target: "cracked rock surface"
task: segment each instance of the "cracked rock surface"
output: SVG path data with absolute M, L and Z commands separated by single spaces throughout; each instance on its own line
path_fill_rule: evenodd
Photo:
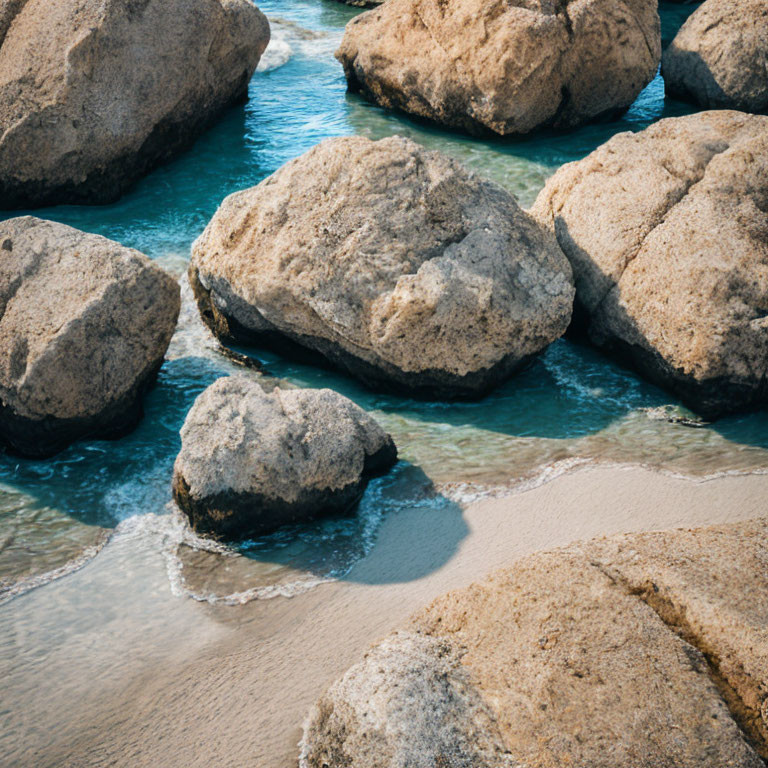
M 470 173 L 453 160 L 398 136 L 378 141 L 355 137 L 324 141 L 254 187 L 227 197 L 193 248 L 189 275 L 204 319 L 220 338 L 271 344 L 283 353 L 295 347 L 310 350 L 374 387 L 385 387 L 436 398 L 480 395 L 526 363 L 564 332 L 570 320 L 574 290 L 569 265 L 551 233 L 532 219 L 505 190 Z
M 0 209 L 73 202 L 102 203 L 116 200 L 133 182 L 191 143 L 226 107 L 246 98 L 248 83 L 269 40 L 269 26 L 265 16 L 248 0 L 4 0 L 0 5 Z
M 717 111 L 663 120 L 638 134 L 619 134 L 582 160 L 562 167 L 546 184 L 531 212 L 555 234 L 575 273 L 577 319 L 586 323 L 591 341 L 615 353 L 654 381 L 670 389 L 695 410 L 708 417 L 763 406 L 768 398 L 768 118 L 732 111 Z
M 570 129 L 601 115 L 617 114 L 631 105 L 644 86 L 654 78 L 661 54 L 660 23 L 655 0 L 475 0 L 389 0 L 384 5 L 350 21 L 336 55 L 344 67 L 349 87 L 384 107 L 397 109 L 472 133 L 525 134 L 543 125 Z
M 100 236 L 82 232 L 67 226 L 27 216 L 0 222 L 0 437 L 17 452 L 33 456 L 51 455 L 78 438 L 116 436 L 133 427 L 142 414 L 142 394 L 154 380 L 173 333 L 180 309 L 179 283 L 140 253 Z
M 619 536 L 532 555 L 481 583 L 443 596 L 414 617 L 409 627 L 388 637 L 330 688 L 311 712 L 302 746 L 301 768 L 375 768 L 497 766 L 512 768 L 561 768 L 565 765 L 610 768 L 764 768 L 768 658 L 767 519 L 726 526 Z
M 346 512 L 355 506 L 371 477 L 386 471 L 396 462 L 397 452 L 391 437 L 364 411 L 349 400 L 329 389 L 305 389 L 264 391 L 258 383 L 241 375 L 218 379 L 197 398 L 181 430 L 182 445 L 174 466 L 173 492 L 195 531 L 229 539 L 269 533 L 282 525 L 299 522 L 325 514 Z
M 763 0 L 707 0 L 687 20 L 663 55 L 662 71 L 668 92 L 708 108 L 729 108 L 760 113 L 768 109 L 768 4 Z

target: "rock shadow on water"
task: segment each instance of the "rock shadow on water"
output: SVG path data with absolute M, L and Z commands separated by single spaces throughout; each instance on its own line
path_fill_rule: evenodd
M 176 553 L 177 575 L 182 591 L 194 598 L 212 603 L 241 604 L 254 599 L 295 595 L 326 581 L 337 580 L 369 584 L 401 583 L 425 577 L 451 560 L 468 532 L 461 507 L 436 491 L 422 469 L 401 461 L 388 475 L 371 481 L 357 508 L 351 513 L 285 527 L 270 535 L 237 544 L 208 545 L 205 541 L 182 543 Z M 395 515 L 398 523 L 391 528 L 383 556 L 377 554 L 379 531 Z
M 556 341 L 526 368 L 518 372 L 481 399 L 452 401 L 428 400 L 372 390 L 347 374 L 331 368 L 315 357 L 304 361 L 293 352 L 285 358 L 272 349 L 232 344 L 232 348 L 237 354 L 249 357 L 283 380 L 302 387 L 329 387 L 350 399 L 364 409 L 375 413 L 397 441 L 400 433 L 408 432 L 402 422 L 413 421 L 440 429 L 447 427 L 465 427 L 517 437 L 532 437 L 550 439 L 571 439 L 598 433 L 638 408 L 655 407 L 669 402 L 668 395 L 610 360 L 599 351 L 586 345 L 563 338 Z M 398 447 L 407 451 L 408 445 L 404 442 Z

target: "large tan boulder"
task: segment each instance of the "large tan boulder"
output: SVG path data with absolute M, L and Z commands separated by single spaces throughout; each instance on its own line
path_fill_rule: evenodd
M 463 170 L 455 161 L 398 136 L 375 142 L 357 137 L 325 141 L 253 188 L 228 196 L 193 247 L 189 274 L 204 319 L 221 338 L 275 345 L 281 352 L 291 352 L 291 344 L 314 352 L 373 386 L 384 386 L 431 397 L 479 396 L 564 333 L 571 315 L 573 289 L 569 266 L 551 234 L 520 209 L 508 192 Z
M 768 521 L 762 520 L 717 528 L 622 536 L 533 555 L 482 583 L 437 599 L 405 628 L 382 641 L 323 695 L 310 715 L 302 746 L 301 768 L 475 768 L 563 768 L 760 768 L 768 743 L 765 738 L 768 689 L 768 593 L 765 582 Z
M 708 108 L 729 108 L 759 113 L 768 109 L 768 4 L 763 0 L 707 0 L 687 20 L 663 55 L 662 70 L 667 92 Z
M 249 0 L 13 0 L 0 0 L 0 208 L 71 202 L 103 203 L 114 200 L 141 176 L 191 143 L 227 106 L 246 98 L 248 82 L 269 39 L 268 21 Z
M 637 134 L 619 134 L 581 161 L 565 165 L 549 180 L 531 212 L 554 231 L 573 268 L 577 290 L 577 317 L 584 315 L 592 341 L 622 357 L 655 382 L 667 387 L 705 417 L 764 405 L 768 396 L 768 118 L 723 110 L 664 120 Z
M 660 26 L 656 0 L 559 0 L 555 2 L 536 0 L 389 0 L 384 5 L 350 21 L 336 55 L 344 67 L 350 89 L 387 108 L 396 109 L 472 133 L 525 134 L 541 126 L 572 128 L 600 116 L 617 114 L 629 107 L 646 84 L 654 78 L 661 55 Z
M 98 235 L 88 234 L 66 226 L 30 217 L 22 217 L 0 222 L 0 437 L 16 451 L 30 456 L 48 456 L 75 440 L 87 437 L 117 437 L 133 427 L 141 416 L 143 392 L 153 383 L 173 333 L 180 308 L 179 284 L 142 254 Z
M 398 457 L 392 438 L 367 413 L 346 398 L 328 389 L 263 390 L 257 382 L 242 376 L 220 378 L 199 396 L 188 414 L 181 431 L 182 445 L 174 466 L 173 495 L 197 532 L 225 538 L 237 538 L 268 533 L 283 525 L 350 510 L 357 503 L 370 478 L 389 469 Z

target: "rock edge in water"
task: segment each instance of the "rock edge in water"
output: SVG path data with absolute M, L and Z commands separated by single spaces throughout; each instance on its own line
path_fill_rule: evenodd
M 131 430 L 142 417 L 142 397 L 154 381 L 175 328 L 180 308 L 180 285 L 144 255 L 105 238 L 34 217 L 21 217 L 0 222 L 0 437 L 15 451 L 36 458 L 52 455 L 79 438 L 116 438 Z
M 562 167 L 550 178 L 530 212 L 554 232 L 574 271 L 576 286 L 575 326 L 583 325 L 592 341 L 681 398 L 691 408 L 707 418 L 763 407 L 768 403 L 768 117 L 730 111 L 712 111 L 658 121 L 642 132 L 618 134 L 585 158 Z
M 252 188 L 227 197 L 194 246 L 189 272 L 202 317 L 219 338 L 272 347 L 284 354 L 321 360 L 355 376 L 372 388 L 393 390 L 421 397 L 444 399 L 481 396 L 525 364 L 564 332 L 570 320 L 574 290 L 569 266 L 552 235 L 523 211 L 506 191 L 467 172 L 453 160 L 398 136 L 375 142 L 359 137 L 326 140 Z
M 0 173 L 0 208 L 16 208 L 67 203 L 104 203 L 116 200 L 139 178 L 188 147 L 228 107 L 246 99 L 248 83 L 269 40 L 269 26 L 265 16 L 248 0 L 144 0 L 128 3 L 117 0 L 28 0 L 11 4 L 0 18 Z

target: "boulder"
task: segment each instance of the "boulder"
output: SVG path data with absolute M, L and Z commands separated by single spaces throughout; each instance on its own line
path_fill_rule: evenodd
M 179 284 L 142 254 L 98 235 L 88 234 L 63 225 L 30 217 L 22 217 L 0 222 L 0 438 L 18 453 L 39 457 L 52 455 L 73 441 L 88 437 L 117 437 L 134 427 L 141 416 L 143 392 L 153 383 L 173 333 L 180 308 Z
M 711 417 L 764 405 L 768 394 L 768 117 L 721 111 L 663 120 L 637 134 L 618 134 L 586 158 L 562 167 L 546 184 L 531 212 L 554 231 L 574 270 L 577 293 L 576 318 L 585 323 L 592 341 L 627 361 L 653 381 L 668 388 L 703 416 Z
M 663 55 L 662 72 L 668 93 L 708 108 L 725 108 L 756 112 L 768 110 L 768 6 L 764 0 L 707 0 L 687 20 Z
M 397 136 L 376 142 L 355 137 L 324 141 L 253 188 L 228 196 L 194 246 L 189 274 L 203 318 L 220 338 L 273 346 L 283 353 L 309 350 L 374 387 L 383 387 L 434 398 L 480 396 L 564 333 L 571 315 L 573 290 L 570 268 L 551 234 L 520 209 L 504 190 L 467 172 L 453 160 Z
M 378 644 L 323 695 L 308 718 L 301 750 L 300 767 L 413 768 L 496 768 L 584 766 L 591 768 L 760 768 L 768 751 L 765 733 L 768 686 L 768 593 L 765 588 L 768 521 L 760 520 L 717 528 L 621 536 L 530 556 L 482 583 L 437 599 L 405 628 Z
M 268 21 L 249 0 L 5 0 L 0 6 L 0 208 L 23 207 L 68 202 L 103 203 L 115 200 L 137 179 L 190 144 L 225 108 L 246 98 L 248 82 L 269 39 Z
M 656 73 L 661 54 L 660 24 L 656 0 L 510 0 L 506 3 L 499 0 L 393 0 L 349 21 L 336 56 L 344 67 L 349 89 L 384 107 L 401 111 L 475 134 L 523 135 L 543 126 L 567 130 L 602 116 L 616 116 L 629 107 Z
M 175 499 L 197 532 L 231 540 L 269 533 L 286 524 L 299 523 L 322 515 L 347 512 L 358 502 L 370 478 L 387 471 L 398 459 L 393 441 L 367 413 L 346 398 L 328 389 L 275 390 L 267 394 L 256 381 L 242 376 L 220 378 L 197 398 L 181 430 L 182 446 L 175 463 L 173 485 Z

